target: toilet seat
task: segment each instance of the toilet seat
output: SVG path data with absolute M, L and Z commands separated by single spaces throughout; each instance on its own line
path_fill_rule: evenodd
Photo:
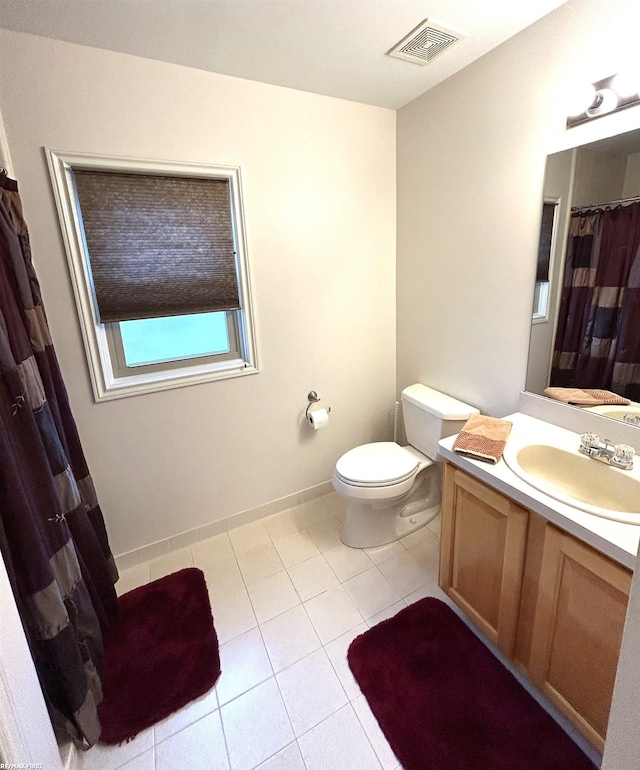
M 335 476 L 344 483 L 351 486 L 367 488 L 386 487 L 397 485 L 412 478 L 419 471 L 420 462 L 416 455 L 394 442 L 375 442 L 356 447 L 343 455 L 336 463 Z

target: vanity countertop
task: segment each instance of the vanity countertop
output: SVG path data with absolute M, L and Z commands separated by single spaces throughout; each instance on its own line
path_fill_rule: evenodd
M 587 513 L 560 502 L 531 486 L 517 476 L 502 459 L 495 465 L 461 455 L 453 451 L 454 436 L 439 441 L 439 450 L 442 457 L 527 508 L 536 512 L 548 520 L 630 569 L 634 569 L 640 536 L 640 525 L 626 524 Z M 521 413 L 516 413 L 503 418 L 512 422 L 513 426 L 508 441 L 543 441 L 561 446 L 569 440 L 579 445 L 579 435 L 565 429 Z

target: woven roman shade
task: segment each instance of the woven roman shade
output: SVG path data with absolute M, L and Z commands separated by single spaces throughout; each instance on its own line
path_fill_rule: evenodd
M 555 203 L 544 203 L 543 206 L 537 266 L 536 282 L 545 282 L 549 281 L 549 270 L 554 221 L 556 205 Z
M 99 317 L 101 323 L 236 309 L 240 308 L 231 214 L 229 181 L 225 179 L 162 176 L 88 170 L 73 170 L 82 217 Z

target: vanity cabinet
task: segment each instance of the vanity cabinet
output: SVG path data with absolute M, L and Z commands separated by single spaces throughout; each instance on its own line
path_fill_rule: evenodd
M 527 535 L 528 511 L 497 492 L 451 465 L 446 463 L 443 485 L 442 521 L 439 581 L 441 587 L 505 655 L 513 657 L 516 642 L 517 626 Z
M 603 750 L 631 582 L 631 572 L 597 551 L 552 525 L 546 524 L 542 563 L 533 627 L 528 672 L 531 680 L 580 730 L 599 750 Z
M 445 592 L 569 719 L 599 751 L 603 750 L 631 580 L 631 571 L 572 536 L 449 463 L 445 464 L 439 583 Z

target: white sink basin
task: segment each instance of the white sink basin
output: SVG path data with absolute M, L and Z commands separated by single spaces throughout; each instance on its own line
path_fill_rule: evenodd
M 523 480 L 551 497 L 573 507 L 608 519 L 640 525 L 640 470 L 637 466 L 631 471 L 621 470 L 580 454 L 577 450 L 559 447 L 543 443 L 520 444 L 508 443 L 505 449 L 504 458 L 508 466 Z M 636 466 L 640 463 L 636 457 Z
M 591 407 L 587 410 L 618 420 L 624 421 L 627 416 L 627 421 L 633 424 L 640 419 L 640 405 L 633 403 L 629 405 L 604 405 Z

